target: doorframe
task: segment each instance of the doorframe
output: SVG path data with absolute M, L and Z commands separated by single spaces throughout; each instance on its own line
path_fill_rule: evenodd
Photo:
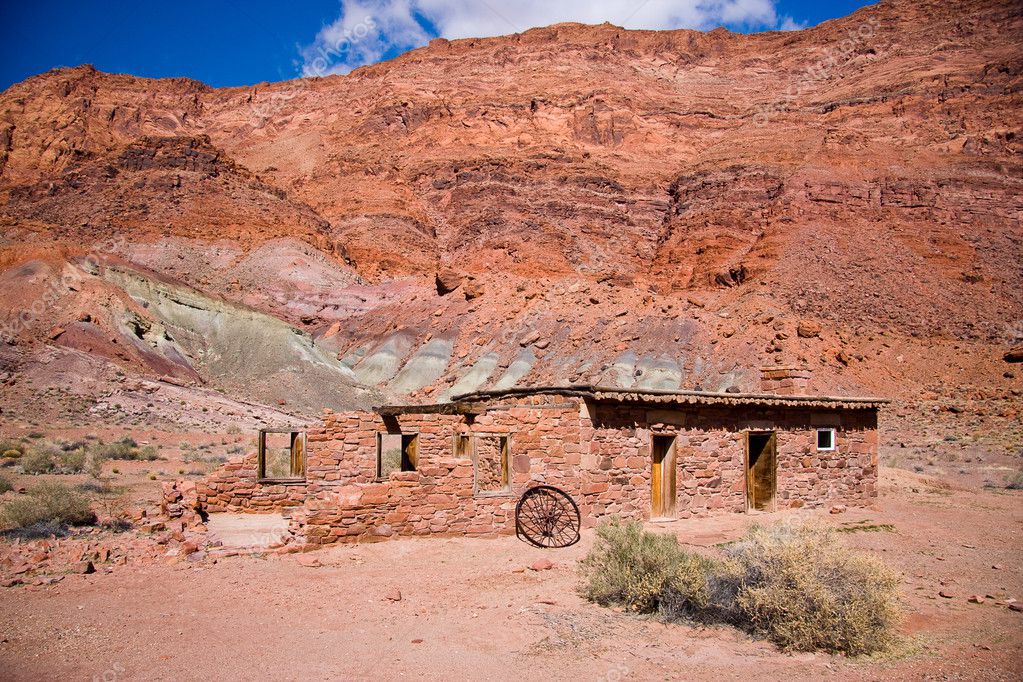
M 744 469 L 743 473 L 745 482 L 745 512 L 753 510 L 767 512 L 777 511 L 778 480 L 778 431 L 771 429 L 747 429 L 744 433 Z M 750 463 L 750 437 L 754 435 L 769 435 L 768 443 L 773 446 L 773 470 L 774 492 L 768 509 L 758 510 L 752 504 L 752 481 Z
M 677 434 L 671 433 L 650 433 L 651 496 L 650 519 L 673 519 L 677 517 Z M 668 439 L 670 443 L 664 454 L 661 464 L 661 487 L 660 496 L 663 508 L 661 513 L 655 515 L 654 502 L 654 484 L 653 470 L 656 439 Z M 668 471 L 668 478 L 664 476 Z M 671 495 L 665 494 L 667 490 Z

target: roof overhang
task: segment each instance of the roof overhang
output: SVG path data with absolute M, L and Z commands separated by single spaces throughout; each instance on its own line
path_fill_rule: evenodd
M 514 388 L 502 390 L 480 391 L 453 396 L 451 402 L 427 405 L 382 406 L 374 410 L 383 416 L 395 416 L 403 414 L 478 414 L 485 411 L 488 404 L 501 399 L 545 395 L 575 397 L 599 403 L 644 404 L 663 406 L 733 406 L 787 408 L 800 409 L 877 410 L 888 404 L 890 400 L 870 397 L 820 396 L 794 396 L 759 393 L 727 393 L 649 389 L 629 389 L 584 385 Z

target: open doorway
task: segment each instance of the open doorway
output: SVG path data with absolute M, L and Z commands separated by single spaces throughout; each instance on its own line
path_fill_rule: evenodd
M 651 518 L 673 518 L 675 514 L 676 487 L 675 442 L 675 436 L 656 435 L 652 437 L 651 451 L 652 465 L 651 488 Z
M 748 432 L 747 438 L 746 477 L 747 501 L 747 508 L 764 511 L 774 511 L 776 488 L 776 434 L 772 432 Z

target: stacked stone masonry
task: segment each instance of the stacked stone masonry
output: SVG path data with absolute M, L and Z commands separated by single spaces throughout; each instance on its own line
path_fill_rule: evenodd
M 470 414 L 404 412 L 390 417 L 372 412 L 325 413 L 320 425 L 307 431 L 306 477 L 297 481 L 258 481 L 256 454 L 230 462 L 197 485 L 198 502 L 205 512 L 286 512 L 297 540 L 311 544 L 375 540 L 412 535 L 488 535 L 514 532 L 514 507 L 521 493 L 533 484 L 544 483 L 562 488 L 576 500 L 587 528 L 608 514 L 637 519 L 651 518 L 651 442 L 655 434 L 675 437 L 676 515 L 681 518 L 747 510 L 746 433 L 768 431 L 776 433 L 776 508 L 820 507 L 837 503 L 853 506 L 869 504 L 877 495 L 877 407 L 778 406 L 774 405 L 671 405 L 597 401 L 571 395 L 542 394 L 503 397 L 481 403 Z M 378 433 L 416 434 L 416 470 L 391 472 L 384 481 L 376 479 Z M 493 491 L 493 470 L 486 474 L 491 483 L 479 486 L 472 453 L 483 454 L 492 462 L 501 436 L 507 437 L 507 486 Z M 817 448 L 817 428 L 835 428 L 835 449 L 822 451 Z M 458 435 L 476 439 L 473 448 L 459 448 Z

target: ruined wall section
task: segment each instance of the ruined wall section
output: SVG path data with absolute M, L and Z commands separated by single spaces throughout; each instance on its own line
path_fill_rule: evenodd
M 470 417 L 460 415 L 422 414 L 403 415 L 386 419 L 367 413 L 326 414 L 322 433 L 309 433 L 310 451 L 316 448 L 322 461 L 354 463 L 354 467 L 345 464 L 348 475 L 338 486 L 325 483 L 309 487 L 309 496 L 302 508 L 292 512 L 291 532 L 308 544 L 379 540 L 397 536 L 428 535 L 490 535 L 514 532 L 514 509 L 520 495 L 529 485 L 542 482 L 577 491 L 581 459 L 579 402 L 550 396 L 531 396 L 489 407 L 484 413 Z M 459 455 L 454 440 L 457 435 L 507 436 L 509 440 L 508 488 L 501 491 L 477 492 L 472 452 Z M 416 471 L 392 472 L 386 480 L 375 480 L 376 432 L 418 434 Z

